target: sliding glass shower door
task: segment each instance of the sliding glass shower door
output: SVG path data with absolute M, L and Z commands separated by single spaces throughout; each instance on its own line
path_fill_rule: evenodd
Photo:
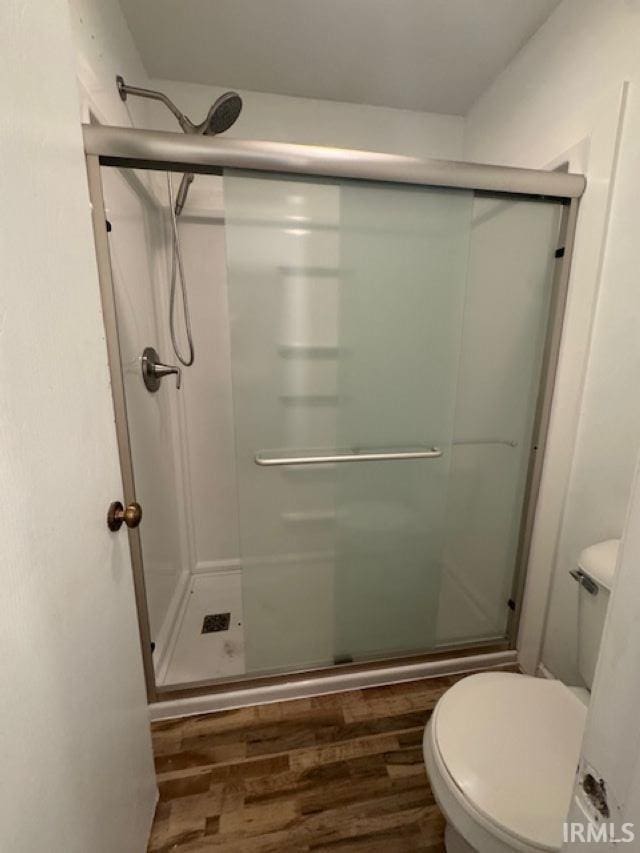
M 161 183 L 143 172 L 103 168 L 110 265 L 104 286 L 105 305 L 112 307 L 118 353 L 112 380 L 122 389 L 121 417 L 130 464 L 128 500 L 144 504 L 144 524 L 132 539 L 149 681 L 164 688 L 448 651 L 457 655 L 488 647 L 505 649 L 513 633 L 512 606 L 525 565 L 540 450 L 554 357 L 550 334 L 562 313 L 562 288 L 553 286 L 562 263 L 563 202 L 420 186 L 229 171 L 222 178 L 198 176 L 199 205 L 179 221 L 198 358 L 177 383 L 168 378 L 155 390 L 146 385 L 141 357 L 148 345 L 173 364 L 167 293 L 171 243 Z
M 149 697 L 185 688 L 373 661 L 454 655 L 513 650 L 549 419 L 578 196 L 584 183 L 579 177 L 412 161 L 388 155 L 257 143 L 194 149 L 182 136 L 160 142 L 113 128 L 105 135 L 87 127 L 89 179 L 126 504 L 143 503 L 144 527 L 129 534 Z M 180 373 L 172 333 L 172 269 L 177 251 L 164 169 L 178 164 L 198 174 L 178 229 L 197 358 Z M 305 168 L 323 175 L 333 167 L 358 179 L 222 169 L 223 162 L 270 169 Z M 391 182 L 395 180 L 468 180 L 475 190 Z M 150 382 L 148 348 L 156 348 L 164 381 Z M 149 153 L 132 169 L 131 149 Z M 183 332 L 187 317 L 178 304 L 177 323 Z
M 224 179 L 226 240 L 246 657 L 248 673 L 301 669 L 427 651 L 437 646 L 437 626 L 473 202 L 471 192 L 408 186 L 227 172 Z

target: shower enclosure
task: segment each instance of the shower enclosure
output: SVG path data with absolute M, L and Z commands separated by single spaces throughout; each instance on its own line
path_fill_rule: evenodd
M 444 667 L 447 661 L 512 661 L 560 334 L 577 200 L 585 185 L 581 176 L 427 161 L 364 152 L 212 139 L 111 128 L 84 128 L 126 502 L 140 501 L 145 519 L 130 535 L 148 689 L 152 700 L 181 692 L 329 678 L 338 673 L 386 672 L 391 680 L 399 667 Z M 185 206 L 182 238 L 199 358 L 193 368 L 184 368 L 180 390 L 170 375 L 151 393 L 141 379 L 141 353 L 150 346 L 167 359 L 167 257 L 171 239 L 164 174 L 196 173 L 191 211 Z M 227 537 L 212 560 L 198 559 L 206 541 L 211 552 Z

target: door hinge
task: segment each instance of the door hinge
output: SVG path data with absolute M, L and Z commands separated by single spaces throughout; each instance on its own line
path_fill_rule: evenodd
M 111 222 L 107 219 L 105 219 L 105 224 L 107 233 L 111 232 L 112 230 L 112 226 Z
M 555 253 L 555 258 L 560 258 L 564 257 L 565 252 L 565 248 L 564 246 L 556 249 L 554 255 Z
M 515 611 L 516 607 L 516 603 L 515 603 L 514 599 L 510 598 L 507 603 L 508 608 L 513 611 Z

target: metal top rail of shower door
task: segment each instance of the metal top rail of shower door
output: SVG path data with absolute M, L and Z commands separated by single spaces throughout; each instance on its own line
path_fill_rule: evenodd
M 169 168 L 191 172 L 220 173 L 223 168 L 231 168 L 444 187 L 560 199 L 564 200 L 581 197 L 586 185 L 585 176 L 565 172 L 528 169 L 433 159 L 351 149 L 254 140 L 240 140 L 228 138 L 85 124 L 83 128 L 85 153 L 100 157 L 101 164 L 165 170 Z
M 326 464 L 350 462 L 371 462 L 397 460 L 436 459 L 442 457 L 443 451 L 437 447 L 428 448 L 382 449 L 365 449 L 349 448 L 311 453 L 305 452 L 298 455 L 289 454 L 285 455 L 281 452 L 260 451 L 255 455 L 254 460 L 257 465 L 265 467 Z

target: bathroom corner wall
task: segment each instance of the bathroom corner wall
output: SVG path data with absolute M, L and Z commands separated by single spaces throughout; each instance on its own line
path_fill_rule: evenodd
M 550 519 L 546 532 L 538 529 L 538 551 L 534 545 L 523 628 L 526 634 L 528 621 L 541 628 L 544 580 L 552 570 L 552 583 L 542 661 L 556 676 L 577 684 L 577 587 L 568 574 L 584 546 L 621 534 L 640 440 L 640 397 L 635 391 L 640 365 L 640 290 L 637 285 L 637 194 L 640 181 L 637 141 L 640 136 L 640 64 L 637 47 L 640 42 L 640 2 L 620 0 L 565 0 L 475 104 L 467 117 L 465 148 L 466 159 L 517 166 L 545 167 L 573 148 L 575 165 L 585 164 L 588 184 L 579 219 L 567 317 L 567 340 L 561 356 L 550 438 L 555 444 L 543 476 L 542 496 L 555 494 L 557 520 Z M 568 484 L 558 482 L 572 447 L 569 425 L 578 423 Z M 538 655 L 529 632 L 521 649 L 529 669 Z M 630 81 L 622 131 L 618 134 L 618 117 L 624 82 Z M 609 184 L 616 156 L 615 183 Z M 548 500 L 540 515 L 552 505 Z
M 0 255 L 2 259 L 0 359 L 0 442 L 2 595 L 0 599 L 0 648 L 2 652 L 2 690 L 0 696 L 0 849 L 4 851 L 63 851 L 67 853 L 137 853 L 145 849 L 157 794 L 126 536 L 110 533 L 105 523 L 108 504 L 121 495 L 121 489 L 85 169 L 75 88 L 74 59 L 67 4 L 62 0 L 41 3 L 7 0 L 0 5 L 0 53 L 6 72 L 0 81 L 3 108 L 0 120 L 0 182 L 5 203 L 0 214 Z
M 101 123 L 122 126 L 148 127 L 148 103 L 140 99 L 130 99 L 126 102 L 122 102 L 117 92 L 115 80 L 117 74 L 142 86 L 148 85 L 148 78 L 117 0 L 68 0 L 73 39 L 76 53 L 77 74 L 83 121 L 89 121 L 89 109 Z
M 235 138 L 333 146 L 446 159 L 460 159 L 463 149 L 464 117 L 331 101 L 327 101 L 239 90 L 244 102 L 243 110 L 238 120 L 224 136 Z M 224 92 L 224 88 L 162 79 L 152 81 L 152 87 L 164 90 L 189 115 L 198 120 L 206 114 L 213 100 Z M 158 104 L 150 104 L 150 121 L 160 129 L 175 129 L 176 123 L 170 114 Z

